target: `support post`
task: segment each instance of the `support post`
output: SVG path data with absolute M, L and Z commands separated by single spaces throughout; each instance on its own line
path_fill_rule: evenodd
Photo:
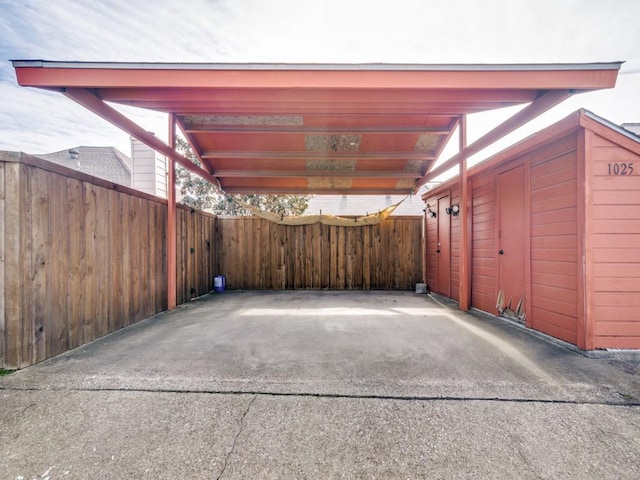
M 459 204 L 460 210 L 459 214 L 460 218 L 459 267 L 459 308 L 463 311 L 468 311 L 470 304 L 470 249 L 469 204 L 467 166 L 467 157 L 464 153 L 467 146 L 467 128 L 466 115 L 461 115 L 459 123 L 459 150 L 463 153 L 460 159 L 459 190 L 460 203 Z
M 167 169 L 168 174 L 167 189 L 167 225 L 166 229 L 167 239 L 167 301 L 168 299 L 167 309 L 172 310 L 176 308 L 177 286 L 177 261 L 176 196 L 175 161 L 172 155 L 167 157 L 168 162 Z M 174 114 L 169 114 L 168 144 L 171 149 L 175 151 L 175 128 L 176 120 Z

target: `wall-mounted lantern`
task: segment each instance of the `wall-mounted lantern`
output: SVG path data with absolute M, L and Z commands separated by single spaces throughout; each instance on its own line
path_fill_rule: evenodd
M 436 216 L 436 212 L 432 211 L 429 204 L 427 204 L 425 209 L 423 209 L 423 212 L 425 212 L 428 218 L 435 218 Z
M 450 215 L 457 216 L 459 213 L 460 209 L 458 204 L 455 204 L 450 207 L 448 207 L 445 209 L 447 214 Z

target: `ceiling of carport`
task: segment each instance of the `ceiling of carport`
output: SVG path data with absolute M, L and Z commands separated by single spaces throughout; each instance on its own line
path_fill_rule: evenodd
M 92 109 L 133 135 L 137 133 L 119 116 L 101 108 L 100 102 L 130 105 L 172 114 L 210 176 L 228 193 L 312 193 L 399 194 L 410 193 L 430 171 L 456 127 L 461 115 L 532 102 L 551 91 L 577 92 L 614 87 L 620 63 L 529 65 L 401 65 L 171 64 L 58 62 L 19 60 L 14 62 L 19 84 L 62 91 L 75 100 L 89 96 L 102 112 Z

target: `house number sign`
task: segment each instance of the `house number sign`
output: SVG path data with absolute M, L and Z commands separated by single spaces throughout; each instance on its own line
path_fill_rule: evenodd
M 634 172 L 634 163 L 608 163 L 608 175 L 614 175 L 619 176 L 632 175 Z

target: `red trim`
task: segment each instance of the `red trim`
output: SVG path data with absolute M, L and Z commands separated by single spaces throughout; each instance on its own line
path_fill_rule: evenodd
M 619 69 L 540 70 L 536 69 L 508 70 L 432 70 L 428 71 L 402 70 L 375 71 L 371 70 L 295 70 L 293 65 L 291 70 L 242 70 L 230 68 L 226 70 L 151 69 L 36 67 L 14 67 L 19 85 L 51 88 L 60 87 L 103 88 L 133 87 L 138 88 L 258 88 L 262 89 L 289 88 L 294 85 L 298 88 L 433 89 L 452 90 L 464 88 L 481 89 L 495 89 L 498 84 L 505 90 L 520 89 L 542 90 L 551 89 L 570 89 L 588 90 L 614 87 Z
M 468 311 L 470 304 L 471 278 L 470 274 L 471 242 L 469 234 L 471 230 L 469 224 L 470 215 L 469 196 L 469 184 L 467 168 L 467 156 L 463 154 L 460 164 L 459 196 L 460 218 L 459 261 L 459 308 L 463 311 Z M 459 131 L 459 143 L 460 151 L 464 152 L 467 146 L 467 127 L 466 116 L 461 116 L 458 123 Z
M 172 156 L 169 155 L 167 169 L 168 173 L 167 184 L 168 208 L 167 206 L 167 225 L 166 229 L 167 237 L 167 309 L 172 310 L 176 308 L 177 298 L 177 256 L 176 191 L 175 162 Z M 169 148 L 175 149 L 175 117 L 172 113 L 169 117 L 168 134 Z

